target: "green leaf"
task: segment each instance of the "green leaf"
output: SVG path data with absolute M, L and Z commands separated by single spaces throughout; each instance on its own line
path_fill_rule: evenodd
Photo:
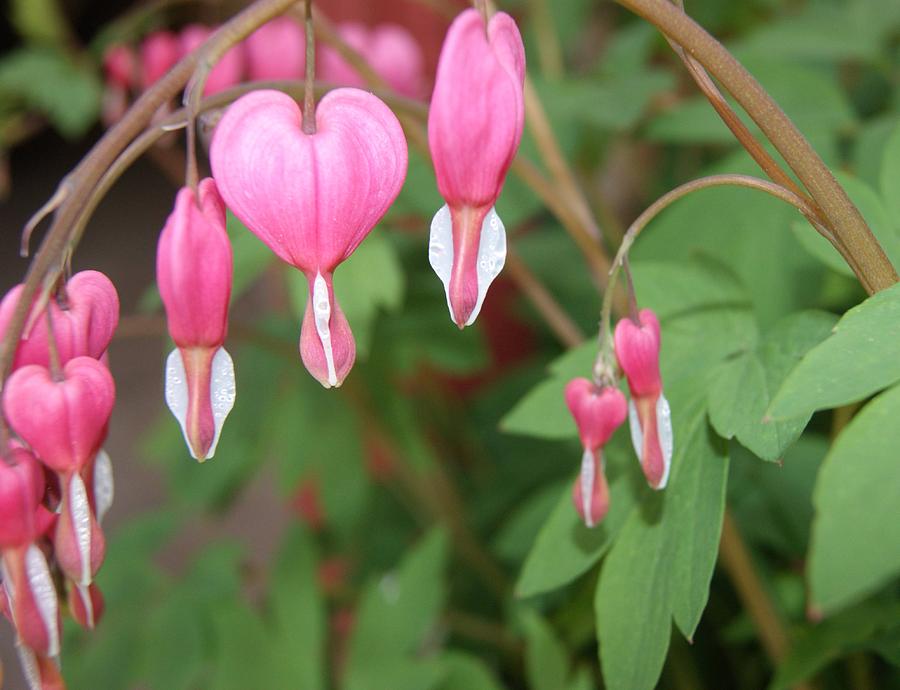
M 64 45 L 69 39 L 65 17 L 61 11 L 57 0 L 12 0 L 11 5 L 11 20 L 19 34 L 29 42 L 41 43 L 53 46 Z
M 790 371 L 808 350 L 822 341 L 829 335 L 836 319 L 832 314 L 811 311 L 793 314 L 779 322 L 755 348 L 720 365 L 709 395 L 710 420 L 717 433 L 726 438 L 736 438 L 745 446 L 764 460 L 775 461 L 800 436 L 808 421 L 810 415 L 779 422 L 764 422 L 763 418 L 774 394 Z
M 154 690 L 187 690 L 195 686 L 198 681 L 204 658 L 204 636 L 202 614 L 192 599 L 190 590 L 182 586 L 177 588 L 154 609 L 145 623 L 146 631 L 140 649 L 145 658 L 141 680 Z
M 808 572 L 812 604 L 828 614 L 862 598 L 900 573 L 900 523 L 897 519 L 897 507 L 900 503 L 900 466 L 897 462 L 897 449 L 900 445 L 900 387 L 894 387 L 871 402 L 855 417 L 837 438 L 819 473 L 814 495 L 816 515 L 813 524 Z
M 269 591 L 268 601 L 272 622 L 272 651 L 274 662 L 278 670 L 274 675 L 279 684 L 298 690 L 321 690 L 326 687 L 325 674 L 326 610 L 318 587 L 316 568 L 318 557 L 313 539 L 303 528 L 293 527 L 284 538 L 272 575 Z
M 228 210 L 226 218 L 226 227 L 232 247 L 234 265 L 232 291 L 231 298 L 232 302 L 247 291 L 270 265 L 276 260 L 276 255 Z
M 23 48 L 8 54 L 0 62 L 0 101 L 22 101 L 26 106 L 40 111 L 46 115 L 62 135 L 68 138 L 75 138 L 84 134 L 97 118 L 99 114 L 102 91 L 101 83 L 93 72 L 74 65 L 63 53 L 44 48 Z
M 525 670 L 530 690 L 559 690 L 565 687 L 567 681 L 569 664 L 567 651 L 550 624 L 533 611 L 524 610 L 521 615 L 526 640 L 525 657 Z
M 349 644 L 344 690 L 368 690 L 375 687 L 397 690 L 426 690 L 440 681 L 440 665 L 433 660 L 416 658 L 416 653 L 435 623 L 445 598 L 444 572 L 447 555 L 447 537 L 442 531 L 436 530 L 423 539 L 404 559 L 397 570 L 368 585 L 363 593 L 353 634 Z
M 440 662 L 444 673 L 444 677 L 439 687 L 440 690 L 502 690 L 503 687 L 489 667 L 476 656 L 462 652 L 452 651 L 441 655 Z
M 491 541 L 492 550 L 505 560 L 515 563 L 522 562 L 534 544 L 536 535 L 552 513 L 564 486 L 568 486 L 567 482 L 541 487 L 526 498 L 503 523 L 495 537 Z
M 900 124 L 894 130 L 887 143 L 882 160 L 880 180 L 881 196 L 886 206 L 889 217 L 895 231 L 900 231 Z
M 777 393 L 770 407 L 769 414 L 775 419 L 785 419 L 809 414 L 815 410 L 831 408 L 860 400 L 900 380 L 900 283 L 876 294 L 847 312 L 835 326 L 833 335 L 807 353 L 789 375 Z
M 523 566 L 516 585 L 516 596 L 528 597 L 564 586 L 591 568 L 609 548 L 635 504 L 633 481 L 636 467 L 626 430 L 622 428 L 606 451 L 608 479 L 610 483 L 610 510 L 603 522 L 593 528 L 586 528 L 572 504 L 571 482 L 567 482 L 552 513 L 542 526 Z
M 264 625 L 261 617 L 239 598 L 218 605 L 212 617 L 212 625 L 216 643 L 212 668 L 212 679 L 208 686 L 212 690 L 244 690 L 255 687 L 264 688 L 280 687 L 286 680 L 280 676 L 270 636 Z
M 602 671 L 606 686 L 611 689 L 643 690 L 654 688 L 662 669 L 669 643 L 672 618 L 685 636 L 692 637 L 705 606 L 718 548 L 723 511 L 728 462 L 723 443 L 709 432 L 702 390 L 686 398 L 676 391 L 671 392 L 675 445 L 670 484 L 664 491 L 647 496 L 633 509 L 605 561 L 596 593 L 595 608 Z

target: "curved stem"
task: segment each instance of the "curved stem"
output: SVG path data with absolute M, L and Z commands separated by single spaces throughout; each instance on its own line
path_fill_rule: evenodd
M 831 172 L 797 128 L 750 73 L 715 39 L 678 8 L 667 0 L 615 0 L 653 24 L 669 38 L 680 45 L 731 93 L 778 151 L 804 185 L 834 231 L 834 244 L 846 247 L 845 256 L 864 288 L 871 293 L 893 285 L 898 279 L 897 273 L 859 212 Z

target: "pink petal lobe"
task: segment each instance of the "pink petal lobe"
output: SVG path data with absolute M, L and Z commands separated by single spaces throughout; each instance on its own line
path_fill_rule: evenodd
M 295 80 L 303 78 L 305 67 L 305 39 L 303 27 L 290 17 L 279 17 L 263 25 L 245 40 L 244 47 L 248 77 L 253 81 L 274 80 Z
M 575 378 L 568 383 L 565 390 L 566 403 L 576 423 L 583 446 L 592 451 L 598 449 L 607 443 L 615 431 L 627 418 L 627 404 L 624 394 L 617 388 L 607 386 L 600 388 L 586 378 Z
M 637 397 L 657 395 L 662 389 L 662 384 L 659 367 L 659 361 L 661 342 L 659 321 L 651 309 L 644 309 L 639 312 L 640 325 L 636 323 L 630 318 L 623 318 L 617 323 L 614 336 L 616 356 L 622 369 L 626 375 L 632 395 Z
M 162 77 L 181 58 L 181 50 L 178 37 L 170 31 L 159 31 L 149 34 L 144 40 L 140 49 L 141 75 L 142 88 L 147 89 Z
M 227 89 L 240 83 L 243 78 L 245 63 L 244 48 L 243 44 L 238 43 L 226 52 L 210 72 L 204 86 L 203 95 L 209 96 Z M 207 40 L 214 30 L 208 27 L 198 24 L 192 24 L 183 29 L 180 36 L 180 47 L 182 56 L 195 50 Z
M 301 358 L 308 371 L 326 388 L 340 386 L 352 367 L 355 360 L 355 342 L 349 325 L 334 295 L 331 274 L 318 274 L 310 280 L 310 292 L 301 329 L 300 348 Z

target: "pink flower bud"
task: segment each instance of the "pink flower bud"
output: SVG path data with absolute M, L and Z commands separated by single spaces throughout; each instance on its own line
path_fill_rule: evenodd
M 232 251 L 225 227 L 225 208 L 214 181 L 207 177 L 198 186 L 198 199 L 189 187 L 182 188 L 176 198 L 175 206 L 160 236 L 157 253 L 157 282 L 166 311 L 169 332 L 177 347 L 168 357 L 166 379 L 166 401 L 180 424 L 192 456 L 202 461 L 213 456 L 225 418 L 233 407 L 235 395 L 233 363 L 223 345 L 227 330 L 227 317 L 232 281 Z
M 226 52 L 210 72 L 204 87 L 203 95 L 208 96 L 220 92 L 238 84 L 243 80 L 245 61 L 243 44 L 238 43 Z M 207 40 L 214 30 L 208 27 L 196 23 L 183 28 L 180 37 L 181 54 L 191 53 Z
M 271 80 L 298 80 L 303 78 L 305 67 L 305 53 L 306 47 L 303 27 L 290 17 L 279 17 L 265 24 L 248 37 L 244 43 L 247 71 L 249 79 L 254 81 Z
M 652 310 L 644 309 L 638 313 L 639 324 L 628 318 L 621 319 L 617 324 L 614 335 L 616 355 L 620 365 L 627 378 L 632 397 L 629 407 L 629 418 L 632 440 L 649 485 L 655 489 L 663 489 L 667 483 L 671 465 L 673 438 L 669 404 L 662 392 L 662 383 L 659 368 L 659 359 L 661 339 L 659 322 Z
M 157 31 L 148 35 L 144 40 L 140 48 L 141 82 L 143 89 L 147 89 L 163 76 L 177 63 L 181 56 L 181 49 L 178 38 L 174 33 L 167 31 Z
M 301 333 L 300 354 L 310 373 L 326 387 L 340 385 L 355 360 L 353 335 L 333 294 L 332 275 L 338 265 L 347 259 L 393 203 L 404 181 L 407 165 L 407 149 L 402 130 L 394 114 L 375 95 L 356 89 L 337 89 L 327 94 L 317 106 L 315 135 L 302 132 L 302 113 L 295 100 L 278 91 L 259 91 L 246 95 L 230 106 L 215 130 L 211 151 L 211 162 L 215 180 L 229 208 L 283 260 L 304 272 L 311 291 Z
M 20 643 L 42 656 L 55 657 L 60 651 L 59 610 L 56 589 L 44 554 L 37 545 L 30 545 L 4 550 L 2 556 L 3 583 Z
M 11 446 L 0 460 L 0 549 L 4 549 L 27 546 L 39 536 L 40 530 L 37 513 L 43 493 L 43 471 L 35 457 L 28 451 L 23 448 Z
M 592 527 L 602 521 L 609 509 L 609 491 L 605 476 L 602 448 L 609 440 L 617 428 L 624 422 L 627 415 L 627 403 L 625 397 L 619 389 L 611 386 L 599 387 L 585 378 L 575 378 L 568 383 L 565 390 L 566 403 L 575 421 L 584 450 L 580 474 L 573 487 L 573 499 L 576 509 L 588 527 Z
M 399 25 L 386 23 L 370 28 L 358 23 L 346 23 L 338 26 L 337 31 L 341 38 L 364 57 L 376 73 L 380 76 L 399 94 L 413 98 L 422 98 L 424 78 L 424 58 L 421 47 L 411 33 Z M 359 87 L 366 87 L 365 79 L 334 49 L 324 45 L 320 54 L 320 72 L 323 80 L 339 85 Z
M 88 357 L 76 357 L 63 366 L 63 380 L 55 381 L 49 370 L 38 365 L 29 365 L 16 370 L 7 381 L 3 395 L 3 410 L 13 428 L 47 466 L 59 473 L 78 471 L 94 456 L 103 441 L 115 398 L 114 382 L 107 368 L 97 361 Z
M 51 296 L 46 308 L 50 309 L 57 348 L 62 365 L 75 357 L 84 356 L 100 359 L 106 351 L 118 324 L 119 314 L 119 300 L 114 286 L 104 274 L 96 271 L 83 271 L 74 275 L 66 284 L 64 304 L 60 304 L 55 296 Z M 48 331 L 45 310 L 37 312 L 33 305 L 28 321 L 29 326 L 19 342 L 12 368 L 17 368 L 30 364 L 49 366 Z M 23 285 L 18 285 L 8 292 L 0 305 L 0 333 L 4 332 L 17 306 Z
M 105 607 L 104 597 L 98 587 L 94 584 L 84 587 L 68 582 L 68 595 L 69 609 L 76 622 L 84 629 L 93 630 L 101 618 Z
M 134 52 L 128 45 L 116 44 L 109 47 L 103 55 L 103 66 L 107 85 L 117 87 L 127 92 L 135 84 L 137 71 L 137 59 Z
M 428 136 L 439 190 L 447 205 L 439 211 L 432 222 L 429 249 L 430 263 L 444 284 L 452 319 L 461 328 L 474 322 L 490 284 L 504 266 L 506 253 L 505 228 L 492 208 L 500 194 L 506 174 L 519 146 L 524 124 L 524 95 L 525 58 L 522 40 L 513 18 L 503 12 L 495 14 L 486 30 L 481 14 L 472 8 L 460 14 L 450 27 L 442 49 L 429 113 Z

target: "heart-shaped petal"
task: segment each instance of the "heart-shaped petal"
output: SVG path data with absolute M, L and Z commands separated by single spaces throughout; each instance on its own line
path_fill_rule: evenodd
M 584 449 L 595 450 L 606 444 L 614 432 L 627 418 L 627 402 L 624 395 L 618 388 L 607 386 L 600 388 L 585 378 L 576 378 L 568 383 L 565 390 L 566 403 L 575 420 Z
M 327 274 L 348 257 L 389 208 L 402 187 L 407 167 L 407 149 L 401 126 L 390 109 L 373 94 L 356 89 L 344 88 L 327 93 L 316 109 L 316 134 L 303 133 L 301 108 L 291 97 L 278 91 L 262 90 L 246 95 L 230 106 L 215 130 L 210 156 L 214 177 L 227 206 L 283 260 L 303 270 L 311 281 L 317 273 Z

